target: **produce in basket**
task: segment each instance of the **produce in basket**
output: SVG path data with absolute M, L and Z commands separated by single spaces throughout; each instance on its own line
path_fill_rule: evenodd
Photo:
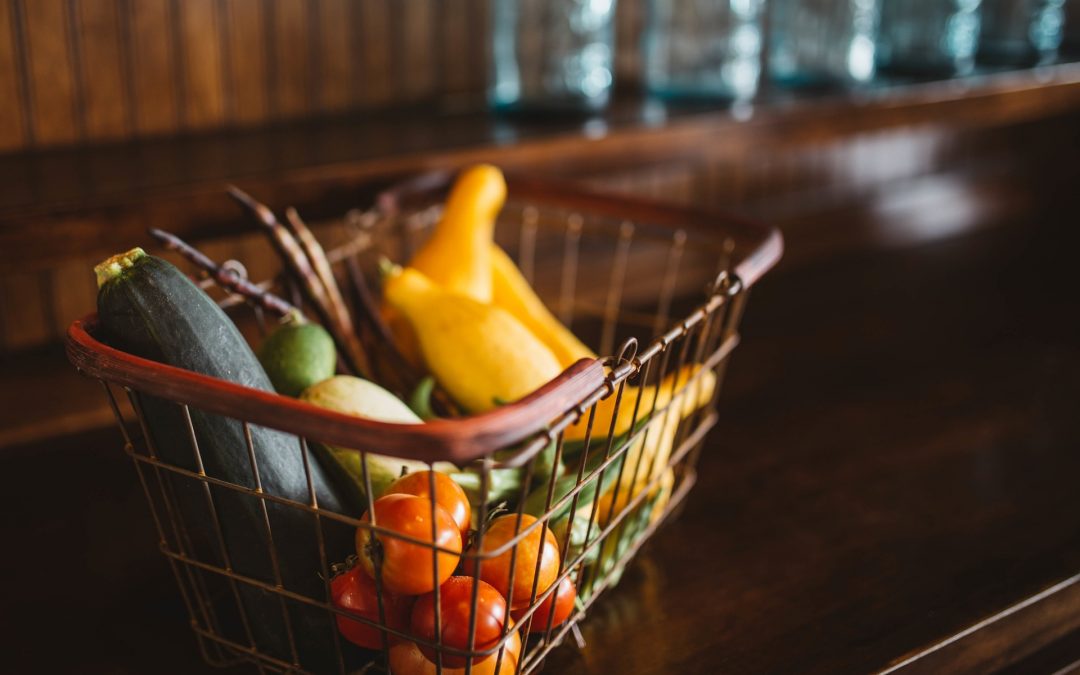
M 438 670 L 436 664 L 424 656 L 417 644 L 410 641 L 400 641 L 391 646 L 389 661 L 392 672 L 396 675 L 437 675 Z M 513 631 L 504 646 L 486 658 L 471 665 L 470 675 L 512 675 L 516 673 L 521 651 L 521 641 L 517 632 Z M 450 668 L 444 667 L 441 672 L 445 675 L 465 675 L 466 667 Z
M 483 651 L 494 647 L 499 641 L 510 618 L 505 598 L 493 587 L 484 581 L 477 582 L 471 576 L 458 576 L 449 578 L 440 588 L 439 598 L 440 608 L 438 624 L 435 615 L 435 593 L 430 593 L 418 598 L 412 609 L 410 626 L 413 634 L 416 638 L 432 642 L 440 642 L 445 646 L 466 651 Z M 465 666 L 468 657 L 444 652 L 442 656 L 443 665 L 454 668 Z M 437 657 L 433 648 L 421 643 L 420 650 L 430 660 L 435 661 Z M 472 613 L 474 586 L 476 595 L 476 613 Z M 470 628 L 472 624 L 473 634 L 470 641 Z M 484 659 L 473 659 L 475 663 Z
M 715 389 L 715 373 L 696 364 L 689 364 L 674 373 L 670 373 L 657 385 L 639 386 L 625 386 L 621 399 L 617 403 L 616 396 L 610 396 L 597 404 L 593 426 L 593 437 L 603 437 L 610 433 L 615 436 L 625 434 L 635 422 L 635 408 L 638 421 L 653 410 L 660 411 L 666 409 L 675 397 L 688 390 L 695 390 L 698 396 L 684 398 L 681 404 L 684 416 L 709 402 Z M 566 440 L 582 440 L 586 436 L 588 420 L 584 415 L 580 420 L 566 429 L 565 436 Z
M 264 391 L 273 391 L 268 377 L 239 331 L 214 301 L 170 263 L 137 249 L 109 258 L 95 268 L 98 281 L 98 313 L 104 340 L 132 354 Z M 167 472 L 181 520 L 189 525 L 193 558 L 225 568 L 224 554 L 234 572 L 272 585 L 278 582 L 269 552 L 270 542 L 260 500 L 220 486 L 210 488 L 225 544 L 220 551 L 211 523 L 215 522 L 202 482 Z M 240 421 L 191 408 L 189 413 L 174 403 L 149 396 L 138 397 L 149 446 L 163 462 L 248 488 L 255 488 L 244 425 Z M 325 592 L 314 517 L 303 510 L 271 502 L 265 502 L 283 587 L 310 597 L 321 597 Z M 257 458 L 262 490 L 278 497 L 309 503 L 310 497 L 301 449 L 296 437 L 258 426 L 250 426 L 250 440 Z M 292 661 L 281 605 L 274 596 L 246 583 L 236 585 L 259 651 Z M 334 663 L 330 616 L 318 608 L 289 604 L 301 659 L 312 668 L 329 668 Z M 318 461 L 309 461 L 312 482 L 321 507 L 355 516 L 361 509 L 330 481 Z M 348 556 L 350 533 L 343 527 L 323 522 L 326 552 L 331 560 Z M 246 641 L 238 626 L 223 629 L 233 640 Z M 214 590 L 227 593 L 223 579 L 215 579 Z M 198 444 L 199 462 L 192 445 Z
M 559 571 L 560 559 L 558 545 L 552 532 L 541 525 L 537 525 L 516 544 L 496 556 L 481 559 L 467 558 L 463 567 L 468 574 L 472 574 L 479 563 L 479 578 L 495 587 L 507 599 L 513 610 L 528 605 L 531 598 L 547 590 L 555 580 Z M 537 523 L 537 518 L 526 514 L 519 515 L 515 513 L 501 516 L 494 519 L 484 533 L 478 553 L 489 554 L 502 548 L 532 524 Z
M 491 252 L 493 285 L 493 304 L 507 311 L 520 321 L 552 350 L 562 367 L 566 368 L 581 359 L 596 358 L 595 354 L 555 317 L 542 302 L 510 257 L 497 245 L 493 243 Z
M 411 599 L 384 590 L 382 594 L 382 612 L 380 616 L 379 599 L 375 581 L 357 565 L 339 574 L 331 579 L 331 598 L 334 606 L 369 620 L 403 632 L 408 629 Z M 336 615 L 336 623 L 341 634 L 350 642 L 358 646 L 370 649 L 382 649 L 384 645 L 384 634 L 388 645 L 394 637 L 382 630 L 358 620 Z
M 301 392 L 300 399 L 318 406 L 367 419 L 404 424 L 419 424 L 423 421 L 406 405 L 393 394 L 374 383 L 354 376 L 338 375 L 322 381 Z M 362 454 L 359 450 L 330 446 L 328 450 L 339 463 L 344 467 L 355 482 L 356 489 L 363 493 L 365 484 L 363 458 L 367 459 L 367 475 L 371 485 L 373 499 L 382 496 L 390 485 L 404 473 L 424 471 L 429 465 L 418 461 L 392 457 L 369 452 Z M 446 472 L 457 472 L 456 466 L 447 462 L 440 462 L 435 465 L 436 470 Z
M 435 502 L 449 514 L 464 536 L 469 529 L 471 521 L 471 508 L 465 491 L 448 475 L 434 471 L 425 470 L 404 475 L 392 483 L 383 494 L 409 494 L 431 499 L 431 483 L 434 482 Z
M 417 595 L 430 592 L 451 576 L 458 564 L 462 547 L 461 533 L 451 516 L 439 506 L 426 498 L 402 494 L 391 494 L 379 498 L 373 503 L 374 517 L 366 511 L 362 519 L 394 534 L 375 534 L 369 527 L 359 527 L 356 531 L 356 551 L 364 570 L 373 578 L 381 581 L 387 590 L 404 595 Z M 410 537 L 425 543 L 421 544 L 409 542 L 396 534 Z M 443 549 L 436 555 L 431 552 L 432 545 Z
M 567 620 L 573 612 L 577 596 L 575 586 L 571 577 L 567 576 L 558 584 L 556 588 L 537 608 L 531 616 L 531 623 L 528 633 L 542 633 L 547 630 L 549 622 L 552 628 L 559 626 Z M 513 619 L 520 623 L 528 608 L 526 607 L 511 612 Z
M 299 312 L 294 312 L 261 343 L 258 352 L 258 357 L 277 392 L 287 396 L 296 397 L 309 387 L 333 376 L 337 363 L 337 356 L 332 336 L 319 324 L 306 321 Z
M 415 331 L 426 363 L 442 387 L 469 412 L 483 412 L 503 403 L 516 401 L 556 377 L 563 370 L 553 353 L 520 322 L 505 310 L 479 302 L 467 296 L 443 289 L 414 268 L 391 272 L 385 286 L 386 300 L 407 318 Z
M 443 289 L 465 295 L 483 303 L 490 303 L 492 299 L 491 249 L 494 236 L 495 220 L 505 201 L 506 183 L 500 170 L 494 166 L 481 164 L 462 171 L 455 183 L 445 203 L 442 215 L 431 235 L 410 261 L 410 266 L 419 270 Z

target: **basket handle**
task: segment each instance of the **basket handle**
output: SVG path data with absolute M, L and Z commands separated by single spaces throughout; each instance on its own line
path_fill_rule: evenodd
M 605 387 L 605 368 L 600 360 L 583 358 L 550 382 L 515 403 L 466 418 L 436 420 L 422 424 L 399 424 L 375 421 L 335 412 L 301 401 L 131 355 L 99 341 L 93 334 L 98 324 L 96 314 L 73 322 L 67 330 L 66 349 L 70 362 L 89 376 L 150 395 L 322 442 L 424 462 L 449 461 L 459 466 L 543 433 L 547 425 L 581 401 Z

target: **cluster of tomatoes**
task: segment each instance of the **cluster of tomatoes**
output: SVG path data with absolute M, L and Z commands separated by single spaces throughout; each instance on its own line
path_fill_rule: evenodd
M 507 630 L 512 634 L 501 651 L 473 659 L 472 674 L 489 675 L 515 672 L 522 645 L 514 625 L 530 607 L 530 599 L 550 589 L 559 574 L 560 557 L 556 539 L 548 529 L 536 527 L 512 547 L 507 544 L 537 519 L 531 516 L 514 514 L 497 517 L 489 524 L 476 551 L 485 555 L 476 574 L 474 559 L 468 557 L 461 566 L 464 576 L 453 576 L 461 561 L 460 555 L 470 527 L 471 511 L 465 492 L 450 478 L 438 472 L 422 471 L 400 477 L 373 505 L 376 526 L 421 541 L 423 545 L 359 528 L 356 535 L 359 564 L 331 579 L 333 605 L 374 622 L 381 622 L 375 579 L 377 563 L 382 576 L 382 624 L 426 641 L 465 651 L 484 651 L 494 648 Z M 436 673 L 435 650 L 426 644 L 398 639 L 388 634 L 391 671 L 405 675 Z M 530 632 L 542 632 L 569 619 L 577 596 L 573 582 L 567 576 L 533 613 Z M 382 649 L 382 630 L 338 614 L 337 625 L 344 638 L 363 648 Z M 443 674 L 463 673 L 467 657 L 442 652 Z M 439 593 L 438 631 L 436 627 L 436 585 Z M 371 521 L 371 513 L 365 513 L 362 520 Z M 432 544 L 441 550 L 433 555 Z M 470 644 L 470 627 L 475 635 Z

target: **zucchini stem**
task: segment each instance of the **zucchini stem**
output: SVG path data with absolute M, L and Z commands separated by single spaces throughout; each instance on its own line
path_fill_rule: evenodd
M 135 247 L 129 251 L 111 256 L 94 267 L 98 288 L 100 288 L 108 282 L 121 276 L 126 269 L 130 269 L 136 261 L 146 256 L 145 251 L 139 247 Z

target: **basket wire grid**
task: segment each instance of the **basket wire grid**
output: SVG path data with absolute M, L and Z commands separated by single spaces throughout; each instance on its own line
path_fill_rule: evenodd
M 379 536 L 372 541 L 398 539 L 430 550 L 438 581 L 439 553 L 454 553 L 424 540 L 397 533 L 376 523 L 367 457 L 380 446 L 359 442 L 352 445 L 361 455 L 363 493 L 370 522 L 320 507 L 312 477 L 310 443 L 344 443 L 307 432 L 285 416 L 268 425 L 233 407 L 120 376 L 118 369 L 71 357 L 84 373 L 99 379 L 113 409 L 153 518 L 161 551 L 169 561 L 205 661 L 222 666 L 248 661 L 262 672 L 354 672 L 362 663 L 368 672 L 389 672 L 391 646 L 408 639 L 435 650 L 434 673 L 531 673 L 542 667 L 545 656 L 571 633 L 582 644 L 577 625 L 603 591 L 616 584 L 626 564 L 687 495 L 696 480 L 695 467 L 705 434 L 717 423 L 716 402 L 729 355 L 738 342 L 737 328 L 749 290 L 734 266 L 738 243 L 720 227 L 712 231 L 649 225 L 629 206 L 602 213 L 561 206 L 544 191 L 528 201 L 516 201 L 513 188 L 496 230 L 507 250 L 516 250 L 519 266 L 563 321 L 590 325 L 602 353 L 615 354 L 594 364 L 578 363 L 575 395 L 528 424 L 510 444 L 474 436 L 469 465 L 479 476 L 478 523 L 486 523 L 497 505 L 491 499 L 496 472 L 516 471 L 521 485 L 509 513 L 516 514 L 515 536 L 498 548 L 483 550 L 483 526 L 460 560 L 475 562 L 471 574 L 479 577 L 481 564 L 509 552 L 509 578 L 514 580 L 520 542 L 539 528 L 541 541 L 553 532 L 561 556 L 556 581 L 539 589 L 541 555 L 537 560 L 527 604 L 515 597 L 511 583 L 506 607 L 525 607 L 513 629 L 508 621 L 497 643 L 462 650 L 441 641 L 441 595 L 435 583 L 435 641 L 425 640 L 388 624 L 378 554 L 376 558 L 377 619 L 348 613 L 331 604 L 330 580 L 334 563 L 325 546 L 327 527 L 361 528 Z M 340 275 L 351 258 L 369 268 L 379 255 L 405 261 L 439 215 L 431 200 L 419 208 L 385 207 L 346 216 L 346 240 L 328 254 Z M 318 554 L 321 593 L 301 592 L 284 583 L 273 521 L 278 508 L 309 513 Z M 243 427 L 252 484 L 243 486 L 206 473 L 192 412 L 227 416 Z M 258 501 L 272 577 L 258 578 L 234 567 L 218 508 L 229 494 Z M 252 428 L 259 423 L 296 434 L 308 495 L 281 496 L 263 490 Z M 151 438 L 144 402 L 146 396 L 168 399 L 180 410 L 186 425 L 195 470 L 163 460 Z M 259 642 L 249 607 L 254 589 L 276 599 L 288 647 L 269 649 Z M 535 612 L 570 577 L 579 595 L 570 619 L 559 625 L 532 626 Z M 330 617 L 343 616 L 380 630 L 383 653 L 360 652 L 343 640 Z M 333 653 L 309 660 L 296 619 L 303 610 L 325 613 L 328 634 L 320 637 Z M 194 523 L 177 500 L 178 480 L 198 484 L 210 522 Z M 679 320 L 669 320 L 679 294 L 705 286 L 705 300 Z M 139 434 L 129 433 L 117 400 L 118 389 L 129 399 L 138 420 Z M 535 490 L 543 494 L 543 511 L 533 523 L 523 520 L 526 497 Z M 475 645 L 477 584 L 473 585 L 468 635 Z M 567 474 L 542 475 L 553 445 L 555 468 L 566 464 Z M 92 319 L 80 339 L 92 350 L 109 350 L 92 338 Z M 644 330 L 659 335 L 641 347 L 635 338 L 620 336 Z M 444 657 L 466 657 L 464 668 L 444 668 Z M 238 311 L 248 305 L 229 295 L 221 303 Z M 206 555 L 196 540 L 209 535 L 214 555 Z M 779 257 L 779 249 L 770 251 L 765 270 Z M 513 654 L 514 631 L 519 631 L 520 652 Z M 257 324 L 265 331 L 265 321 L 256 308 Z

